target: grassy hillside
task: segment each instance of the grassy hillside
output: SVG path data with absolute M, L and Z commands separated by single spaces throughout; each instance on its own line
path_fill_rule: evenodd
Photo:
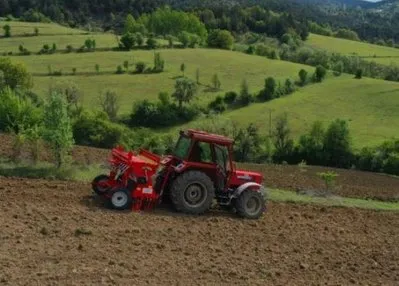
M 315 48 L 326 50 L 330 52 L 341 53 L 341 54 L 350 55 L 356 54 L 356 55 L 364 57 L 370 57 L 370 59 L 378 63 L 385 64 L 389 64 L 392 62 L 399 63 L 399 49 L 360 42 L 325 36 L 313 34 L 310 34 L 309 38 L 306 43 L 308 45 Z
M 272 109 L 272 120 L 278 115 L 284 112 L 288 112 L 290 126 L 295 138 L 307 131 L 312 123 L 317 119 L 327 124 L 337 118 L 348 120 L 352 133 L 354 145 L 358 147 L 376 144 L 393 137 L 399 138 L 399 83 L 370 79 L 355 80 L 352 76 L 343 76 L 338 78 L 330 78 L 323 83 L 309 86 L 289 96 L 266 103 L 252 105 L 248 107 L 226 113 L 222 116 L 230 120 L 234 120 L 243 126 L 252 122 L 261 128 L 262 133 L 267 134 L 269 130 L 269 114 Z
M 184 50 L 160 50 L 165 62 L 165 72 L 158 74 L 128 75 L 114 75 L 117 65 L 122 65 L 125 60 L 133 64 L 130 69 L 133 70 L 136 62 L 143 61 L 149 66 L 153 66 L 153 51 L 111 52 L 102 52 L 78 54 L 62 54 L 18 57 L 12 58 L 16 61 L 24 62 L 27 66 L 29 71 L 38 75 L 34 77 L 34 91 L 41 95 L 45 95 L 50 85 L 59 82 L 74 81 L 84 93 L 84 104 L 89 107 L 97 103 L 99 92 L 109 88 L 115 90 L 121 97 L 121 113 L 130 112 L 133 101 L 141 99 L 156 99 L 160 91 L 172 92 L 176 77 L 181 76 L 180 65 L 184 62 L 186 67 L 185 75 L 195 80 L 196 69 L 200 68 L 200 93 L 198 97 L 201 102 L 208 101 L 218 94 L 233 90 L 239 91 L 241 82 L 245 77 L 252 92 L 260 90 L 264 85 L 264 79 L 268 76 L 273 76 L 282 81 L 289 77 L 295 80 L 300 69 L 304 68 L 311 72 L 314 68 L 307 66 L 281 61 L 271 60 L 261 57 L 248 55 L 236 52 L 204 49 L 188 49 Z M 211 78 L 216 72 L 222 84 L 220 92 L 210 92 L 208 87 L 211 83 Z M 53 71 L 62 70 L 64 77 L 53 77 L 47 76 L 49 64 Z M 95 74 L 95 66 L 98 62 L 101 74 Z M 77 75 L 72 75 L 72 68 L 77 68 Z
M 96 40 L 96 48 L 110 48 L 117 47 L 118 43 L 115 35 L 111 34 L 101 34 L 79 35 L 61 35 L 55 36 L 51 36 L 27 37 L 14 37 L 1 39 L 0 53 L 7 52 L 19 53 L 19 46 L 22 45 L 31 52 L 36 53 L 40 51 L 44 44 L 48 44 L 51 47 L 54 42 L 57 46 L 57 49 L 64 50 L 67 45 L 72 45 L 73 49 L 77 49 L 84 45 L 85 40 L 89 38 Z
M 0 21 L 0 27 L 3 27 L 5 25 L 9 25 L 11 28 L 11 32 L 12 36 L 20 36 L 33 35 L 36 27 L 38 28 L 41 35 L 70 35 L 83 34 L 88 32 L 81 30 L 67 27 L 63 26 L 53 23 L 32 23 L 28 22 L 8 21 Z

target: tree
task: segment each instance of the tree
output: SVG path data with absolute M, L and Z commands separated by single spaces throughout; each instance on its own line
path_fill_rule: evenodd
M 323 152 L 324 145 L 325 129 L 321 121 L 315 121 L 312 125 L 311 129 L 308 133 L 301 136 L 299 142 L 299 152 L 301 156 L 306 162 L 310 164 L 319 165 L 323 164 L 324 153 Z
M 326 162 L 329 166 L 338 167 L 349 167 L 352 158 L 351 143 L 351 139 L 349 130 L 348 125 L 346 121 L 339 119 L 335 119 L 329 126 L 326 132 L 324 140 L 324 151 Z
M 34 29 L 34 34 L 35 36 L 39 36 L 39 29 L 40 28 L 36 27 Z
M 225 49 L 230 50 L 232 47 L 234 40 L 234 39 L 230 32 L 226 30 L 213 30 L 209 35 L 207 40 L 209 48 L 210 47 Z
M 165 62 L 160 53 L 159 52 L 154 54 L 154 66 L 153 71 L 156 72 L 162 72 L 164 69 Z
M 142 46 L 144 42 L 144 39 L 142 34 L 138 32 L 138 33 L 135 34 L 135 36 L 137 43 L 138 46 Z
M 293 93 L 295 90 L 295 85 L 290 79 L 286 79 L 284 86 L 284 92 L 283 90 L 284 95 L 287 95 Z
M 306 85 L 307 81 L 307 78 L 308 74 L 306 70 L 302 69 L 299 72 L 300 85 L 302 86 Z
M 363 70 L 360 68 L 356 70 L 355 78 L 357 79 L 361 79 L 363 75 Z
M 196 70 L 196 81 L 199 86 L 200 83 L 200 70 L 198 67 Z
M 147 43 L 147 47 L 150 49 L 154 49 L 157 48 L 158 44 L 155 38 L 150 36 L 147 40 L 146 45 Z
M 124 27 L 124 33 L 134 33 L 135 31 L 136 22 L 134 18 L 131 14 L 128 14 L 125 20 Z
M 120 41 L 122 45 L 125 49 L 129 50 L 134 46 L 135 40 L 134 35 L 130 33 L 126 33 L 121 37 Z
M 180 67 L 180 71 L 182 72 L 184 78 L 185 74 L 185 68 L 186 68 L 184 63 L 182 63 Z
M 24 89 L 28 89 L 32 87 L 32 79 L 26 68 L 24 64 L 18 63 L 12 63 L 9 58 L 0 58 L 0 69 L 3 73 L 4 84 L 12 89 L 14 89 L 18 87 Z
M 74 142 L 71 120 L 68 114 L 67 107 L 67 103 L 64 97 L 60 94 L 56 92 L 51 92 L 49 98 L 44 107 L 43 132 L 43 139 L 48 143 L 52 150 L 54 155 L 57 168 L 59 168 L 65 163 L 69 153 L 72 149 Z
M 271 100 L 275 97 L 277 86 L 277 84 L 274 78 L 273 77 L 269 77 L 265 79 L 265 86 L 263 90 L 261 91 L 260 95 L 261 99 L 265 100 L 266 101 Z
M 218 77 L 218 74 L 217 73 L 213 75 L 212 78 L 212 85 L 215 90 L 219 90 L 221 86 L 221 83 Z
M 172 96 L 177 102 L 178 100 L 179 107 L 181 110 L 183 102 L 184 103 L 188 103 L 194 98 L 197 93 L 197 86 L 195 82 L 187 78 L 180 78 L 176 80 L 175 86 L 175 90 Z
M 100 71 L 100 67 L 99 64 L 96 64 L 95 67 L 96 72 L 98 75 Z
M 143 73 L 146 67 L 146 64 L 143 62 L 137 62 L 136 65 L 136 72 L 139 73 Z
M 274 129 L 272 134 L 273 142 L 275 148 L 275 152 L 274 156 L 279 162 L 289 157 L 293 151 L 294 143 L 290 136 L 291 132 L 289 128 L 288 121 L 288 116 L 286 112 L 277 117 Z
M 249 91 L 249 89 L 247 81 L 244 79 L 241 84 L 240 94 L 239 97 L 239 101 L 241 105 L 245 106 L 249 105 L 252 99 L 252 97 Z
M 314 75 L 315 81 L 318 82 L 322 82 L 325 77 L 327 72 L 325 68 L 323 66 L 319 65 L 316 68 Z
M 123 67 L 124 67 L 127 72 L 129 68 L 129 63 L 126 59 L 123 63 Z
M 10 25 L 6 24 L 8 25 L 4 25 L 3 27 L 4 33 L 4 37 L 11 37 L 11 29 Z
M 100 97 L 100 105 L 102 109 L 108 116 L 111 121 L 115 121 L 116 120 L 119 107 L 117 94 L 113 91 L 107 90 L 105 94 Z

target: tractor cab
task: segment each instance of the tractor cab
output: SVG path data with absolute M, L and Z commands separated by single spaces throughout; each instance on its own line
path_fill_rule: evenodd
M 208 209 L 213 198 L 215 198 L 220 205 L 230 205 L 245 191 L 252 191 L 263 196 L 262 176 L 258 173 L 236 170 L 235 165 L 232 160 L 233 146 L 234 141 L 228 137 L 190 129 L 189 130 L 180 132 L 180 136 L 172 154 L 166 157 L 161 161 L 157 171 L 153 178 L 154 190 L 162 196 L 170 197 L 175 208 L 182 211 L 190 213 L 201 213 Z M 259 197 L 258 212 L 260 211 L 262 203 Z

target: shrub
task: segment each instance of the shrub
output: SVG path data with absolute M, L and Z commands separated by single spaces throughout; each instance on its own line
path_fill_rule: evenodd
M 8 25 L 4 25 L 3 27 L 4 33 L 4 37 L 9 38 L 7 37 L 11 37 L 11 29 L 10 25 L 6 24 Z
M 128 32 L 121 37 L 120 41 L 122 45 L 122 47 L 128 50 L 132 49 L 136 41 L 135 36 L 132 34 Z
M 307 78 L 308 74 L 306 70 L 302 69 L 299 71 L 299 75 L 298 73 L 300 81 L 299 82 L 301 86 L 307 85 L 306 84 L 307 82 Z
M 121 65 L 118 65 L 117 67 L 116 74 L 123 74 L 124 72 L 124 71 Z
M 238 98 L 238 94 L 236 92 L 232 91 L 226 93 L 223 99 L 225 103 L 230 105 L 231 104 L 235 103 L 236 99 Z
M 34 34 L 35 36 L 39 36 L 39 29 L 40 28 L 36 27 L 34 29 Z
M 128 145 L 130 141 L 129 137 L 134 139 L 132 132 L 128 129 L 120 125 L 113 123 L 108 120 L 108 116 L 104 113 L 100 113 L 94 114 L 86 112 L 83 112 L 76 120 L 73 125 L 73 132 L 76 143 L 80 145 L 91 146 L 101 148 L 112 148 L 119 144 Z
M 162 72 L 164 69 L 165 62 L 160 53 L 155 53 L 154 56 L 154 65 L 153 72 Z
M 260 99 L 266 101 L 271 100 L 274 98 L 275 98 L 277 88 L 277 84 L 275 79 L 273 77 L 269 77 L 265 79 L 265 86 L 264 88 L 259 94 Z
M 232 47 L 234 39 L 230 32 L 226 30 L 213 30 L 208 36 L 208 40 L 207 40 L 209 48 L 210 47 L 225 49 L 230 50 Z
M 324 195 L 330 195 L 333 190 L 333 188 L 335 184 L 336 179 L 338 176 L 338 174 L 330 171 L 331 172 L 327 172 L 317 173 L 317 174 L 324 182 L 326 187 Z
M 316 68 L 314 75 L 314 78 L 316 82 L 321 82 L 323 81 L 325 77 L 327 72 L 326 68 L 322 67 L 324 66 L 318 65 Z
M 143 62 L 140 62 L 136 63 L 136 72 L 139 73 L 143 73 L 146 67 L 146 64 Z
M 223 112 L 226 110 L 226 107 L 222 96 L 217 96 L 215 100 L 211 102 L 208 106 L 208 108 L 214 111 L 222 113 Z
M 361 69 L 357 69 L 355 76 L 356 79 L 361 79 L 363 74 L 363 70 Z
M 19 128 L 29 129 L 36 125 L 38 125 L 41 119 L 41 110 L 35 107 L 29 99 L 23 99 L 16 95 L 14 91 L 9 88 L 5 88 L 0 91 L 0 131 L 7 132 L 11 131 L 19 134 Z
M 247 81 L 244 79 L 241 84 L 241 88 L 240 93 L 238 100 L 239 104 L 243 106 L 246 106 L 250 104 L 252 100 L 252 96 L 249 91 L 249 87 Z
M 8 58 L 0 58 L 0 70 L 3 74 L 2 79 L 3 77 L 3 84 L 10 87 L 12 89 L 16 89 L 17 87 L 23 89 L 29 89 L 32 85 L 32 78 L 23 64 L 19 63 L 14 63 Z
M 71 45 L 67 45 L 66 48 L 67 53 L 71 53 L 73 50 L 73 46 Z
M 150 49 L 153 49 L 157 48 L 158 44 L 155 38 L 154 38 L 150 36 L 147 40 L 146 45 L 147 43 L 147 47 Z

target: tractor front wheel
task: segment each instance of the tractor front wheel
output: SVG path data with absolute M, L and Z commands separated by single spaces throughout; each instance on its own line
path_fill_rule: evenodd
M 111 204 L 114 209 L 120 210 L 124 210 L 130 208 L 132 201 L 131 193 L 126 189 L 117 189 L 112 195 L 111 200 Z
M 235 204 L 238 215 L 245 218 L 250 219 L 257 219 L 262 216 L 265 209 L 265 200 L 261 193 L 256 191 L 250 190 L 246 190 L 240 194 L 240 196 L 236 199 Z
M 110 189 L 110 187 L 108 183 L 109 179 L 109 176 L 105 175 L 98 175 L 92 182 L 92 188 L 95 193 L 99 195 L 103 195 L 109 191 Z
M 199 171 L 189 171 L 184 173 L 175 179 L 170 190 L 170 197 L 173 205 L 176 210 L 184 213 L 195 214 L 201 214 L 207 211 L 211 206 L 215 193 L 214 185 L 211 179 L 205 174 Z

